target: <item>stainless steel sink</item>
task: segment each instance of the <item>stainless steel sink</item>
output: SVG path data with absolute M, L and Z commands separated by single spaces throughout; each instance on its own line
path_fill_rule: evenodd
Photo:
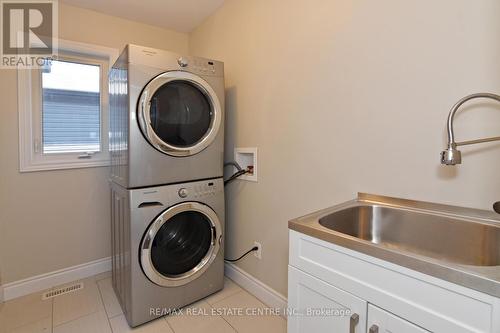
M 500 227 L 481 223 L 473 223 L 458 218 L 377 205 L 363 205 L 343 209 L 320 218 L 319 223 L 326 228 L 393 249 L 410 252 L 442 260 L 465 265 L 484 266 L 495 266 L 500 265 Z
M 332 243 L 388 261 L 396 264 L 495 296 L 500 297 L 500 215 L 487 211 L 409 200 L 360 193 L 357 199 L 289 221 L 289 228 Z

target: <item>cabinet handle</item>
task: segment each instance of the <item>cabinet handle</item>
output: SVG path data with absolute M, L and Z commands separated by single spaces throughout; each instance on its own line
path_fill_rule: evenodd
M 350 320 L 350 328 L 349 333 L 355 333 L 355 328 L 356 326 L 359 322 L 359 315 L 356 313 L 355 313 L 351 315 Z
M 379 333 L 379 327 L 376 325 L 372 325 L 369 329 L 368 333 Z

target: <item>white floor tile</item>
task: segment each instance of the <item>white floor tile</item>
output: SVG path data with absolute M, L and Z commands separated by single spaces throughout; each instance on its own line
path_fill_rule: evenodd
M 204 300 L 211 305 L 216 303 L 225 298 L 235 294 L 242 290 L 240 286 L 239 286 L 228 278 L 224 278 L 224 289 L 214 294 L 209 296 L 205 299 Z
M 58 326 L 62 324 L 94 313 L 100 311 L 105 311 L 97 285 L 93 277 L 82 280 L 85 288 L 74 292 L 59 296 L 54 298 L 53 317 L 53 325 Z
M 52 318 L 50 317 L 46 317 L 41 320 L 25 325 L 16 328 L 8 332 L 11 333 L 48 333 L 52 332 Z
M 55 326 L 53 332 L 58 333 L 111 333 L 111 329 L 106 313 L 103 311 L 99 311 L 94 313 L 93 313 L 65 323 L 58 326 Z
M 123 312 L 112 286 L 111 278 L 108 278 L 100 280 L 97 282 L 99 290 L 100 290 L 102 298 L 108 317 L 111 318 L 123 313 Z
M 125 333 L 129 332 L 140 333 L 174 333 L 170 327 L 167 323 L 163 318 L 159 318 L 151 322 L 142 325 L 135 328 L 130 328 L 124 316 L 125 315 L 119 315 L 110 319 L 110 321 L 113 333 Z
M 222 315 L 225 320 L 240 333 L 251 333 L 255 332 L 264 333 L 271 333 L 286 332 L 286 321 L 278 315 L 269 312 L 266 314 L 260 314 L 258 311 L 262 309 L 267 309 L 267 307 L 252 295 L 245 291 L 241 291 L 214 304 L 213 307 L 214 307 L 221 311 L 233 311 Z
M 46 326 L 46 319 L 52 317 L 52 299 L 46 300 L 42 300 L 42 293 L 38 292 L 8 301 L 0 305 L 0 333 L 12 332 L 16 328 L 25 330 L 31 327 L 34 332 L 36 327 Z
M 168 323 L 175 333 L 215 333 L 236 332 L 222 317 L 212 313 L 212 309 L 209 304 L 203 301 L 201 301 L 182 309 L 182 313 L 173 314 L 165 317 Z
M 83 280 L 84 289 L 44 301 L 41 300 L 42 293 L 35 293 L 0 304 L 0 333 L 117 333 L 128 332 L 151 333 L 192 333 L 201 332 L 205 333 L 246 332 L 286 332 L 286 321 L 281 317 L 273 315 L 251 315 L 244 309 L 252 309 L 265 308 L 263 304 L 226 277 L 223 290 L 182 310 L 182 314 L 175 314 L 149 322 L 132 330 L 127 324 L 111 284 L 110 272 L 106 272 Z M 237 308 L 243 309 L 243 315 L 227 314 L 227 310 Z

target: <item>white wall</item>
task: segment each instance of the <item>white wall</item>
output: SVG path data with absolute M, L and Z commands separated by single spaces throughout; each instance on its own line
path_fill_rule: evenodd
M 237 182 L 231 185 L 227 195 L 227 255 L 233 258 L 253 245 L 253 239 L 263 243 L 263 257 L 260 261 L 251 256 L 237 264 L 243 269 L 282 293 L 286 295 L 287 275 L 287 221 L 292 218 L 351 199 L 358 191 L 487 209 L 500 198 L 500 178 L 498 172 L 500 145 L 490 144 L 464 149 L 464 164 L 456 168 L 439 166 L 439 153 L 445 146 L 445 119 L 452 104 L 466 94 L 481 91 L 500 92 L 500 2 L 496 0 L 378 0 L 288 0 L 229 0 L 189 36 L 191 54 L 219 59 L 225 62 L 227 97 L 227 159 L 231 158 L 233 147 L 259 147 L 259 183 Z M 457 116 L 457 138 L 462 139 L 500 134 L 500 107 L 491 103 L 481 103 Z
M 457 168 L 443 168 L 438 163 L 438 153 L 444 146 L 444 123 L 448 110 L 457 99 L 473 91 L 500 91 L 500 3 L 495 0 L 443 0 L 439 1 L 299 0 L 229 0 L 188 38 L 191 53 L 225 61 L 227 94 L 227 159 L 231 158 L 233 147 L 257 146 L 259 150 L 259 183 L 237 182 L 231 184 L 228 193 L 227 237 L 228 257 L 240 254 L 258 240 L 263 243 L 263 258 L 260 262 L 251 255 L 237 265 L 286 295 L 287 221 L 294 217 L 353 198 L 357 191 L 361 191 L 489 209 L 492 202 L 500 199 L 500 181 L 497 171 L 500 158 L 500 145 L 493 144 L 464 149 L 464 164 Z M 109 256 L 109 207 L 106 168 L 24 173 L 18 171 L 16 75 L 14 70 L 0 70 L 0 94 L 2 118 L 0 125 L 0 249 L 1 282 L 6 283 Z M 132 43 L 187 53 L 188 35 L 178 33 L 60 4 L 60 38 L 119 48 Z M 484 103 L 457 116 L 458 138 L 499 134 L 499 107 Z
M 2 275 L 1 283 L 6 283 L 103 258 L 110 255 L 110 223 L 108 177 L 108 168 L 94 168 L 26 173 L 19 173 L 18 142 L 17 81 L 16 71 L 1 69 L 0 74 L 0 94 L 1 106 L 0 137 L 0 264 Z M 121 49 L 128 43 L 132 43 L 186 53 L 188 49 L 188 35 L 97 13 L 59 3 L 59 36 L 64 39 L 95 44 Z

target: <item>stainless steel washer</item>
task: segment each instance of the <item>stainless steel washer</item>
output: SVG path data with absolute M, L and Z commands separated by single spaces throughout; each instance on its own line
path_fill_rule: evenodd
M 166 314 L 171 310 L 187 305 L 222 289 L 223 285 L 223 272 L 224 194 L 222 177 L 218 179 L 130 190 L 112 183 L 112 247 L 113 285 L 128 322 L 133 327 Z
M 161 286 L 171 287 L 184 285 L 201 276 L 215 259 L 220 247 L 217 235 L 222 236 L 222 228 L 217 215 L 209 206 L 195 202 L 182 202 L 166 209 L 151 223 L 144 235 L 140 248 L 140 255 L 141 267 L 148 278 L 153 282 Z M 191 241 L 196 243 L 195 249 L 189 248 L 193 251 L 185 251 L 185 247 L 191 247 Z M 164 247 L 158 245 L 161 241 L 168 243 Z M 189 261 L 180 255 L 190 256 Z M 168 247 L 168 252 L 163 248 Z M 193 224 L 188 228 L 188 224 Z M 165 258 L 168 256 L 173 258 Z
M 125 188 L 135 188 L 195 180 L 221 177 L 223 173 L 224 107 L 224 77 L 223 63 L 217 61 L 195 57 L 188 57 L 165 51 L 132 45 L 128 45 L 117 60 L 110 72 L 110 133 L 111 179 Z

